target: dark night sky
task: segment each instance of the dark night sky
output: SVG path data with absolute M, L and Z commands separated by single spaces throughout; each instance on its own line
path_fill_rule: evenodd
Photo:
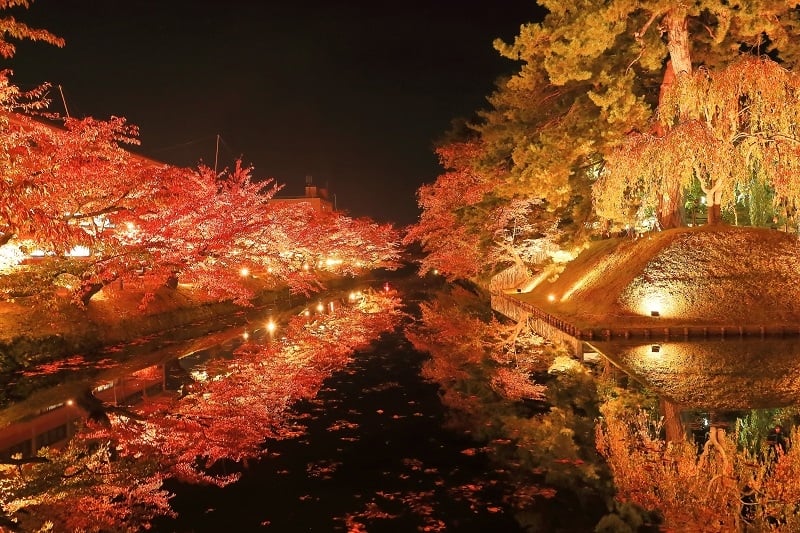
M 67 40 L 65 49 L 39 43 L 20 43 L 16 57 L 4 63 L 14 71 L 12 82 L 26 89 L 46 80 L 62 87 L 71 116 L 123 116 L 140 127 L 140 153 L 171 164 L 195 166 L 200 160 L 213 167 L 218 134 L 220 138 L 219 167 L 229 166 L 238 155 L 254 166 L 256 177 L 272 177 L 286 186 L 282 194 L 300 194 L 307 174 L 336 194 L 337 206 L 355 216 L 367 216 L 404 225 L 417 218 L 415 191 L 420 184 L 433 181 L 440 171 L 432 146 L 456 117 L 468 117 L 484 105 L 497 77 L 516 68 L 492 48 L 493 38 L 513 39 L 521 24 L 541 13 L 533 0 L 410 0 L 387 3 L 378 0 L 312 1 L 230 0 L 36 0 L 30 8 L 12 13 L 30 26 L 47 28 Z M 64 110 L 57 88 L 51 94 L 54 110 Z

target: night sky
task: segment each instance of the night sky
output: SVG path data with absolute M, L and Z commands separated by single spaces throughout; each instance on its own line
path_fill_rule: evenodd
M 485 104 L 496 78 L 517 68 L 492 48 L 494 38 L 513 39 L 522 24 L 542 13 L 533 0 L 419 0 L 386 3 L 377 0 L 313 1 L 227 0 L 36 0 L 28 10 L 12 10 L 15 17 L 31 26 L 48 29 L 67 40 L 65 49 L 39 43 L 19 43 L 16 57 L 3 63 L 14 71 L 13 82 L 25 90 L 45 80 L 54 84 L 52 109 L 63 112 L 59 84 L 72 117 L 123 116 L 140 127 L 140 153 L 171 164 L 193 166 L 200 162 L 223 169 L 241 155 L 259 178 L 273 178 L 284 186 L 283 195 L 300 195 L 307 175 L 336 195 L 337 207 L 351 214 L 406 225 L 417 218 L 415 191 L 422 183 L 432 182 L 441 171 L 433 150 L 434 142 L 448 130 L 453 119 L 470 116 Z

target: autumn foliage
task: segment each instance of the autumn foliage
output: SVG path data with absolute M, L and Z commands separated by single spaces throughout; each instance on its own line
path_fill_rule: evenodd
M 208 167 L 178 168 L 136 156 L 124 148 L 138 142 L 137 129 L 119 117 L 104 121 L 67 119 L 61 129 L 15 113 L 0 117 L 0 155 L 7 169 L 0 191 L 0 240 L 6 253 L 20 249 L 29 254 L 37 250 L 54 260 L 82 249 L 83 267 L 69 286 L 77 303 L 84 305 L 107 284 L 115 280 L 143 282 L 150 292 L 163 285 L 187 284 L 217 300 L 232 300 L 245 306 L 254 295 L 243 270 L 261 278 L 263 288 L 288 286 L 292 291 L 306 293 L 320 289 L 325 272 L 338 275 L 355 274 L 378 267 L 396 266 L 398 233 L 391 227 L 337 213 L 318 213 L 305 204 L 282 205 L 271 200 L 280 187 L 271 180 L 255 180 L 251 169 L 237 162 L 234 168 L 218 174 Z
M 788 446 L 785 451 L 763 443 L 755 449 L 743 448 L 739 425 L 710 427 L 708 439 L 701 448 L 687 441 L 668 443 L 661 436 L 661 421 L 648 412 L 625 406 L 622 400 L 610 400 L 603 407 L 604 418 L 597 428 L 597 446 L 612 471 L 617 492 L 616 499 L 655 513 L 660 519 L 665 530 L 682 532 L 797 531 L 800 526 L 800 517 L 796 507 L 800 492 L 800 446 Z M 799 437 L 796 433 L 791 436 L 794 441 Z
M 301 314 L 258 342 L 252 340 L 239 347 L 231 360 L 219 362 L 207 369 L 207 377 L 183 396 L 164 394 L 128 409 L 105 405 L 105 416 L 87 424 L 62 452 L 46 449 L 40 450 L 41 461 L 30 460 L 19 465 L 4 465 L 0 499 L 6 519 L 32 530 L 52 523 L 55 531 L 142 531 L 154 517 L 171 514 L 169 495 L 162 487 L 163 480 L 172 478 L 191 483 L 208 483 L 221 486 L 237 481 L 239 475 L 214 468 L 225 462 L 233 473 L 270 452 L 263 444 L 269 439 L 283 439 L 302 434 L 302 422 L 291 412 L 292 405 L 299 400 L 314 398 L 328 376 L 348 365 L 357 349 L 367 346 L 382 333 L 395 328 L 401 315 L 395 293 L 366 291 L 348 303 L 309 317 Z

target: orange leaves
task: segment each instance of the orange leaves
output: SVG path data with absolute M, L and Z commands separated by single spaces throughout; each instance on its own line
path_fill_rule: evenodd
M 212 298 L 248 305 L 256 290 L 288 285 L 291 291 L 308 293 L 320 289 L 323 270 L 339 275 L 358 274 L 368 269 L 397 267 L 399 234 L 392 227 L 336 213 L 321 215 L 300 205 L 280 207 L 270 200 L 279 189 L 271 180 L 253 179 L 251 168 L 237 161 L 234 168 L 219 173 L 209 168 L 175 168 L 131 154 L 122 145 L 138 144 L 138 128 L 115 116 L 108 120 L 66 119 L 62 130 L 17 114 L 0 115 L 0 161 L 4 178 L 0 184 L 0 240 L 28 238 L 43 250 L 60 256 L 80 244 L 90 251 L 83 275 L 87 290 L 76 293 L 76 299 L 85 303 L 107 283 L 114 280 L 143 281 L 149 290 L 165 284 L 189 283 Z M 3 88 L 9 89 L 6 103 L 15 109 L 16 99 L 24 97 L 0 73 L 0 108 L 3 103 Z M 244 267 L 253 274 L 246 279 L 239 274 Z
M 3 508 L 28 520 L 25 530 L 37 530 L 46 519 L 55 522 L 54 530 L 142 531 L 156 515 L 170 515 L 169 494 L 162 490 L 162 475 L 190 482 L 223 486 L 237 481 L 239 474 L 211 473 L 207 470 L 222 460 L 246 463 L 248 459 L 271 455 L 262 445 L 267 438 L 293 438 L 305 430 L 290 408 L 294 402 L 315 397 L 325 379 L 348 363 L 356 350 L 398 325 L 400 301 L 381 292 L 364 294 L 381 312 L 363 312 L 358 305 L 342 306 L 311 321 L 298 316 L 282 329 L 286 336 L 264 344 L 247 343 L 238 350 L 234 359 L 220 362 L 214 375 L 180 400 L 167 394 L 148 399 L 135 413 L 109 412 L 110 426 L 89 425 L 76 436 L 63 454 L 54 454 L 52 461 L 32 466 L 23 478 L 7 482 Z M 324 479 L 334 474 L 339 465 L 336 461 L 308 463 L 307 474 Z M 332 424 L 330 431 L 353 429 L 352 423 L 342 420 Z
M 228 477 L 217 479 L 205 473 L 203 468 L 196 465 L 195 458 L 200 457 L 206 469 L 222 458 L 239 461 L 266 453 L 261 444 L 267 438 L 282 438 L 297 435 L 298 428 L 289 410 L 293 402 L 303 398 L 313 398 L 330 373 L 346 364 L 354 350 L 369 342 L 381 332 L 392 327 L 397 318 L 396 301 L 385 298 L 382 313 L 363 314 L 355 307 L 341 307 L 331 314 L 322 315 L 312 324 L 303 317 L 296 317 L 284 328 L 285 340 L 258 344 L 245 344 L 236 352 L 237 358 L 215 370 L 218 376 L 202 384 L 201 390 L 191 394 L 160 415 L 151 416 L 138 431 L 123 434 L 120 427 L 113 435 L 121 439 L 123 449 L 132 451 L 146 449 L 177 477 L 189 481 L 203 481 L 222 485 L 236 480 Z M 349 428 L 342 422 L 332 427 L 331 431 Z

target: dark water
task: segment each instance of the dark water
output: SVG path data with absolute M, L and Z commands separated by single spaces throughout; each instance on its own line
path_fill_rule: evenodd
M 476 447 L 470 437 L 444 429 L 445 414 L 435 385 L 423 382 L 418 373 L 424 355 L 413 350 L 400 332 L 385 335 L 371 350 L 356 354 L 356 361 L 347 369 L 330 378 L 316 400 L 299 404 L 296 409 L 308 431 L 300 438 L 266 443 L 271 456 L 249 466 L 238 483 L 222 489 L 170 483 L 166 487 L 177 494 L 172 503 L 179 516 L 176 520 L 159 519 L 154 531 L 197 532 L 241 531 L 387 531 L 521 531 L 504 500 L 515 489 Z

